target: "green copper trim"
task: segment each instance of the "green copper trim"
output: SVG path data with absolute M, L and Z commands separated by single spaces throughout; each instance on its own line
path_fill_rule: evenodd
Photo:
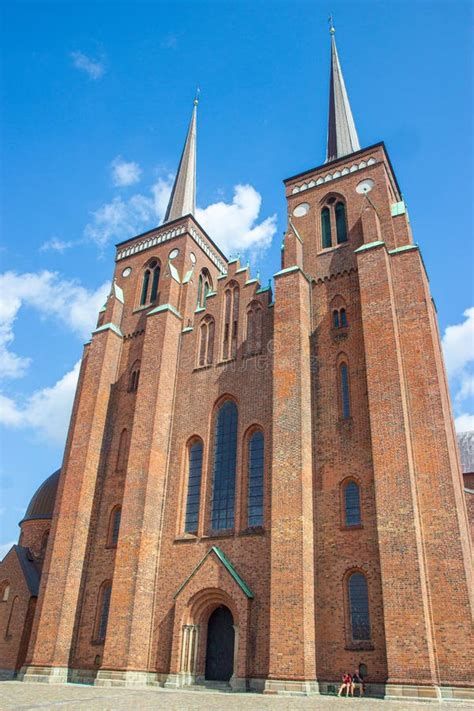
M 268 292 L 266 291 L 271 291 L 271 286 L 267 286 L 265 287 L 261 287 L 254 293 L 258 294 Z
M 247 280 L 244 285 L 245 286 L 250 285 L 255 283 L 259 283 L 258 279 L 254 278 L 253 279 Z
M 231 264 L 239 261 L 240 258 L 238 257 L 234 258 L 233 258 L 229 260 L 228 259 L 228 264 Z
M 99 311 L 99 313 L 101 313 L 105 312 L 107 308 L 107 304 L 104 304 L 102 308 Z
M 194 330 L 193 327 L 187 327 L 183 329 L 182 328 L 182 333 L 192 332 Z
M 124 337 L 120 329 L 115 324 L 111 323 L 108 323 L 101 326 L 93 331 L 93 335 L 97 333 L 109 330 L 113 331 L 117 335 L 120 337 Z
M 391 250 L 389 250 L 389 254 L 395 254 L 401 252 L 415 250 L 419 250 L 419 246 L 417 245 L 404 245 L 406 246 L 399 247 L 395 249 Z
M 274 307 L 275 303 L 276 302 L 270 302 L 272 303 L 268 304 L 269 309 L 270 307 Z
M 279 271 L 273 275 L 274 278 L 285 274 L 293 272 L 298 271 L 302 272 L 301 268 L 295 265 L 295 266 L 290 267 L 283 269 Z
M 180 319 L 182 319 L 181 315 L 172 305 L 168 304 L 164 304 L 153 309 L 149 312 L 147 313 L 147 317 L 155 314 L 167 311 L 171 312 Z
M 200 306 L 195 309 L 195 313 L 197 313 L 202 312 L 206 310 L 205 307 L 202 307 Z
M 238 573 L 232 564 L 221 549 L 216 546 L 212 546 L 182 584 L 174 595 L 174 599 L 176 599 L 185 586 L 194 575 L 202 566 L 211 553 L 214 553 L 249 599 L 253 599 L 254 595 L 248 586 Z
M 219 275 L 217 278 L 219 280 L 226 279 L 228 276 L 227 272 L 226 274 Z
M 124 302 L 124 296 L 122 288 L 114 281 L 113 285 L 114 293 L 117 299 L 123 304 Z
M 207 293 L 206 298 L 207 299 L 211 297 L 213 297 L 217 295 L 217 292 L 215 291 L 211 291 Z
M 364 251 L 380 246 L 385 245 L 385 241 L 376 241 L 363 245 L 354 251 L 354 253 L 358 253 Z
M 244 272 L 248 270 L 248 266 L 245 266 L 238 269 L 237 269 L 235 273 L 240 273 Z
M 392 217 L 402 215 L 406 213 L 406 206 L 404 201 L 403 200 L 398 202 L 391 204 L 391 213 Z

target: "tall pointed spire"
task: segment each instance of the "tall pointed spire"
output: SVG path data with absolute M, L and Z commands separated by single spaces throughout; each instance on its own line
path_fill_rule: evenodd
M 360 150 L 360 145 L 341 69 L 335 39 L 335 30 L 330 17 L 331 51 L 331 69 L 330 82 L 328 136 L 326 162 L 330 161 Z
M 164 223 L 168 222 L 188 214 L 194 214 L 196 207 L 196 134 L 198 95 L 196 93 L 191 120 L 189 126 L 187 135 L 170 198 L 164 219 Z

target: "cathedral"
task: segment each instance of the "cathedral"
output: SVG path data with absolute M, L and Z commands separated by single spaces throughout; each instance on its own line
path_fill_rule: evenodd
M 157 685 L 172 688 L 205 685 L 224 690 L 276 693 L 334 693 L 343 672 L 359 670 L 370 694 L 395 698 L 474 699 L 472 618 L 473 606 L 472 544 L 468 516 L 474 491 L 464 488 L 435 308 L 419 247 L 414 243 L 406 205 L 384 142 L 361 148 L 331 27 L 331 61 L 326 162 L 284 180 L 288 219 L 273 287 L 261 285 L 243 263 L 225 256 L 195 218 L 197 99 L 163 224 L 117 245 L 111 291 L 84 351 L 62 466 L 36 492 L 21 523 L 21 538 L 0 564 L 0 668 L 4 676 L 51 683 L 81 682 L 104 686 Z

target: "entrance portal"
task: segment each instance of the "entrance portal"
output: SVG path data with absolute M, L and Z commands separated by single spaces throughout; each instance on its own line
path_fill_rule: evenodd
M 214 610 L 209 619 L 208 623 L 206 656 L 205 677 L 206 680 L 229 681 L 233 673 L 234 653 L 234 637 L 233 618 L 232 614 L 228 608 L 221 605 Z

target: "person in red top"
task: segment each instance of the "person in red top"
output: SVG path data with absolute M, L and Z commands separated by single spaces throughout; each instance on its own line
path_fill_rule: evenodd
M 346 691 L 346 697 L 348 697 L 352 687 L 352 678 L 350 674 L 346 672 L 345 672 L 342 677 L 342 683 L 338 692 L 338 696 L 341 696 L 343 690 L 345 689 Z

